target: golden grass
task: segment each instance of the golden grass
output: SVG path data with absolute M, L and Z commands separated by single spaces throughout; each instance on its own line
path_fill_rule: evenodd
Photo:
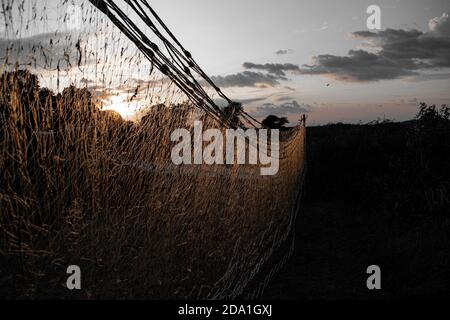
M 265 261 L 289 233 L 293 217 L 295 198 L 304 164 L 304 127 L 284 132 L 279 173 L 273 177 L 260 177 L 258 166 L 234 165 L 172 167 L 170 157 L 170 134 L 174 128 L 191 127 L 192 107 L 185 105 L 170 107 L 156 106 L 138 123 L 126 122 L 112 112 L 101 112 L 92 104 L 88 90 L 70 87 L 57 95 L 39 87 L 35 75 L 20 71 L 3 74 L 0 80 L 0 280 L 0 296 L 16 298 L 202 298 L 233 298 L 239 294 Z M 65 288 L 67 265 L 78 264 L 82 271 L 82 291 L 71 292 Z

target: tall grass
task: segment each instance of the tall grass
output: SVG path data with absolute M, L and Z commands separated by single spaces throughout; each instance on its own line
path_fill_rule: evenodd
M 192 128 L 193 107 L 185 104 L 168 107 L 161 105 L 152 107 L 139 123 L 125 121 L 113 112 L 104 112 L 95 107 L 89 90 L 70 87 L 57 95 L 39 86 L 36 76 L 24 71 L 3 73 L 0 83 L 0 296 L 14 298 L 228 298 L 237 297 L 270 255 L 288 235 L 293 217 L 293 206 L 304 164 L 304 128 L 283 132 L 279 174 L 273 177 L 260 177 L 258 166 L 237 165 L 217 166 L 172 166 L 170 158 L 170 135 L 174 128 Z M 80 265 L 82 272 L 82 290 L 74 292 L 65 289 L 66 269 L 71 264 Z M 203 119 L 208 126 L 214 126 L 213 120 Z

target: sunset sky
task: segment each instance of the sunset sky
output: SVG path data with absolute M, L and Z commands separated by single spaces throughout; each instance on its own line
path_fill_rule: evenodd
M 450 63 L 450 0 L 382 0 L 372 1 L 350 0 L 341 1 L 309 0 L 225 0 L 151 0 L 150 3 L 197 61 L 229 97 L 244 102 L 247 111 L 260 118 L 273 114 L 289 117 L 293 124 L 303 113 L 308 113 L 310 125 L 332 122 L 366 122 L 378 119 L 406 120 L 414 117 L 418 102 L 423 101 L 434 104 L 450 103 Z M 8 34 L 1 19 L 0 59 L 6 56 L 6 48 L 14 41 L 20 43 L 23 51 L 31 50 L 35 43 L 48 43 L 48 37 L 59 38 L 67 47 L 74 46 L 81 28 L 85 34 L 96 33 L 95 37 L 83 36 L 83 48 L 89 47 L 91 51 L 102 51 L 104 42 L 109 44 L 104 57 L 92 56 L 83 60 L 83 76 L 77 73 L 82 69 L 74 63 L 65 65 L 67 79 L 58 85 L 63 86 L 77 79 L 99 92 L 103 90 L 105 105 L 129 117 L 137 106 L 124 103 L 130 100 L 123 96 L 132 92 L 137 83 L 148 83 L 148 63 L 136 60 L 142 59 L 130 45 L 130 50 L 124 56 L 135 59 L 117 62 L 117 57 L 127 40 L 116 30 L 93 19 L 84 21 L 80 28 L 64 25 L 61 1 L 45 0 L 39 8 L 47 13 L 46 23 L 34 22 L 34 28 L 16 27 L 20 29 L 19 36 Z M 381 31 L 371 31 L 366 28 L 367 8 L 371 3 L 381 7 Z M 40 72 L 46 85 L 56 88 L 54 65 Z M 135 83 L 128 81 L 125 86 L 114 83 L 119 74 L 129 76 Z M 91 15 L 96 10 L 85 0 L 82 13 Z M 139 100 L 146 101 L 149 95 L 139 91 Z M 49 50 L 48 55 L 61 55 L 61 50 Z M 20 59 L 29 59 L 29 55 L 15 52 Z M 95 70 L 95 79 L 90 79 L 88 70 Z M 84 1 L 76 0 L 72 4 L 80 6 Z M 76 61 L 76 53 L 70 51 L 69 55 Z M 95 62 L 102 60 L 102 71 Z M 31 4 L 27 11 L 33 12 Z M 102 15 L 93 14 L 96 19 Z

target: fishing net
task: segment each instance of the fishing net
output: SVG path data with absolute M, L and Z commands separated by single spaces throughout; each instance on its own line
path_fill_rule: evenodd
M 203 104 L 189 96 L 168 75 L 156 68 L 154 62 L 100 10 L 87 1 L 25 0 L 1 0 L 0 41 L 1 76 L 0 85 L 0 295 L 10 297 L 140 298 L 160 298 L 217 299 L 258 296 L 265 284 L 292 250 L 292 230 L 298 210 L 305 165 L 305 130 L 303 126 L 281 131 L 279 144 L 269 146 L 280 150 L 279 171 L 274 177 L 260 175 L 261 165 L 174 165 L 171 159 L 171 132 L 181 127 L 193 133 L 195 120 L 201 120 L 205 129 L 218 128 L 224 132 L 230 122 L 206 100 Z M 82 290 L 74 292 L 65 289 L 68 265 L 79 265 L 82 271 Z M 262 283 L 250 292 L 245 289 L 262 269 L 265 274 Z M 143 26 L 147 38 L 162 48 L 167 45 Z M 216 91 L 213 86 L 205 86 L 204 92 L 211 98 Z M 274 252 L 287 248 L 281 258 L 273 261 Z M 123 12 L 131 15 L 133 11 L 124 5 Z

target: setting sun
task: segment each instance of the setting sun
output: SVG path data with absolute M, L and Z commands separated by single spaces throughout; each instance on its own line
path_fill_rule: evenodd
M 127 96 L 119 94 L 115 95 L 111 95 L 105 102 L 104 107 L 103 105 L 102 110 L 106 111 L 110 110 L 115 111 L 121 115 L 124 120 L 130 120 L 135 114 L 139 109 L 138 102 L 128 102 Z

